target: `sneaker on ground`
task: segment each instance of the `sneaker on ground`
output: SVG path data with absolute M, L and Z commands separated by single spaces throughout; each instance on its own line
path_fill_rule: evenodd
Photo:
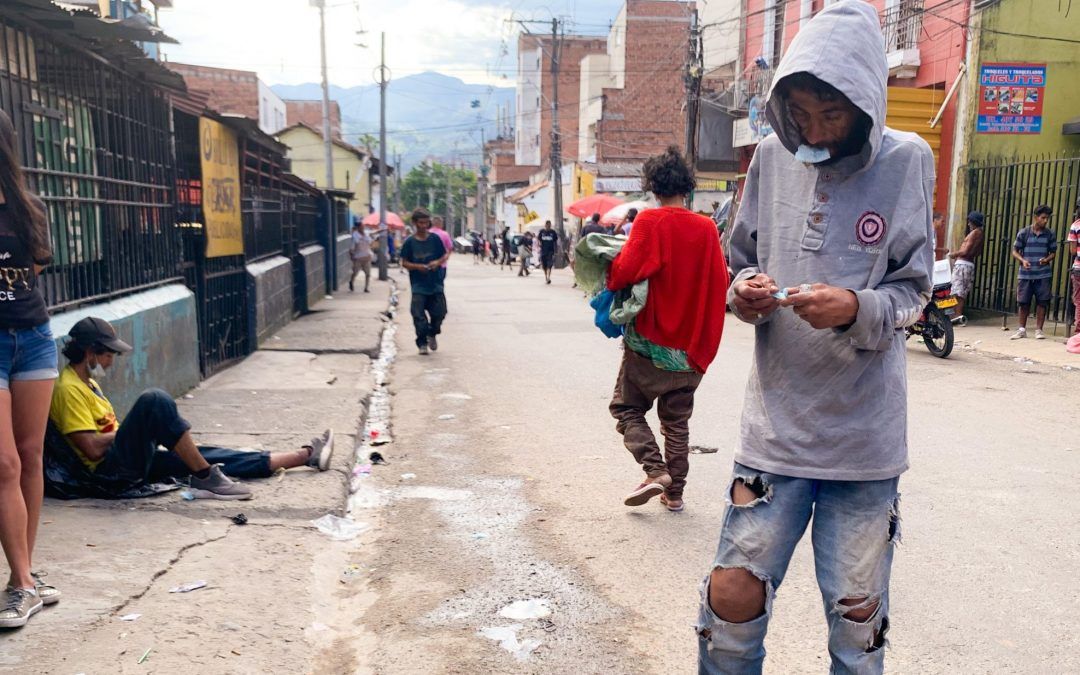
M 1038 340 L 1042 340 L 1047 339 L 1043 330 L 1037 329 L 1035 332 L 1035 339 Z
M 1027 337 L 1026 333 L 1026 329 L 1020 328 L 1009 338 L 1012 340 L 1022 339 Z
M 434 352 L 438 350 L 437 336 L 432 335 L 428 340 L 428 344 L 430 351 Z
M 307 466 L 314 468 L 320 471 L 326 471 L 329 467 L 330 460 L 334 449 L 334 434 L 332 429 L 327 429 L 321 436 L 313 438 L 310 443 L 311 453 L 306 463 Z
M 35 589 L 45 606 L 56 604 L 61 598 L 61 591 L 49 584 L 44 583 L 43 579 L 48 574 L 45 572 L 32 572 L 32 576 L 35 581 Z
M 418 348 L 418 351 L 420 355 L 428 355 L 429 353 L 429 349 L 427 345 L 423 345 Z
M 251 489 L 235 481 L 224 474 L 219 463 L 210 467 L 210 473 L 207 478 L 201 479 L 193 475 L 190 479 L 190 487 L 195 498 L 200 499 L 237 500 L 246 500 L 252 498 Z
M 671 481 L 670 476 L 665 474 L 654 478 L 650 478 L 645 482 L 642 483 L 624 498 L 624 504 L 628 506 L 639 506 L 645 504 L 654 497 L 663 494 L 667 486 L 669 486 Z
M 43 608 L 43 600 L 30 590 L 9 588 L 5 590 L 4 601 L 0 608 L 0 628 L 18 628 L 26 625 L 31 617 Z
M 667 509 L 672 512 L 683 512 L 685 505 L 681 498 L 674 498 L 670 497 L 666 494 L 662 494 L 659 499 Z

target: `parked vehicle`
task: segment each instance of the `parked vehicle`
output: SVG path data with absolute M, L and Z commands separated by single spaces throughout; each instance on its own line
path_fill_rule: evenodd
M 951 275 L 947 261 L 938 261 L 935 265 L 933 290 L 931 299 L 916 322 L 905 329 L 905 337 L 909 338 L 913 335 L 918 335 L 932 355 L 941 358 L 947 358 L 952 352 L 954 345 L 954 333 L 952 320 L 958 302 L 952 293 Z

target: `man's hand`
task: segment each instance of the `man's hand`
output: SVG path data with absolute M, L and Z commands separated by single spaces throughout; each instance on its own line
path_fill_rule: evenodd
M 778 292 L 779 288 L 775 281 L 765 274 L 759 274 L 752 277 L 736 282 L 733 287 L 733 299 L 732 303 L 737 314 L 746 321 L 752 322 L 762 317 L 768 316 L 780 306 L 779 302 L 772 294 Z
M 1030 270 L 1031 268 L 1031 263 L 1027 260 L 1025 259 L 1021 261 L 1022 267 L 1026 270 Z
M 792 307 L 796 315 L 806 321 L 815 329 L 826 329 L 846 326 L 855 322 L 859 307 L 858 297 L 849 290 L 818 283 L 811 285 L 809 291 L 803 286 L 788 289 L 788 298 L 779 302 L 779 306 Z

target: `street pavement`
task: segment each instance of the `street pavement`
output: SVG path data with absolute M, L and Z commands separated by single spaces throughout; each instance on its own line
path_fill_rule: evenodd
M 255 498 L 244 502 L 184 501 L 179 492 L 132 500 L 46 500 L 34 563 L 64 593 L 60 603 L 41 612 L 24 629 L 0 633 L 0 672 L 69 674 L 156 673 L 263 673 L 348 672 L 354 649 L 337 638 L 345 632 L 354 633 L 355 614 L 363 605 L 363 595 L 349 585 L 359 541 L 333 542 L 314 528 L 311 521 L 327 514 L 344 514 L 356 440 L 372 388 L 371 359 L 378 352 L 392 285 L 373 281 L 372 294 L 341 292 L 281 330 L 257 353 L 209 379 L 179 401 L 181 413 L 191 421 L 197 443 L 270 450 L 293 450 L 330 426 L 336 431 L 336 447 L 329 472 L 298 468 L 250 483 Z M 201 580 L 206 587 L 186 593 L 169 593 L 170 589 Z M 243 512 L 248 524 L 236 525 L 230 518 Z M 108 394 L 108 376 L 100 382 Z
M 392 377 L 394 443 L 384 449 L 390 464 L 377 467 L 363 487 L 376 529 L 365 544 L 365 608 L 358 620 L 372 637 L 358 652 L 358 666 L 378 672 L 690 673 L 695 669 L 698 587 L 712 560 L 722 516 L 752 348 L 753 329 L 730 318 L 719 354 L 699 391 L 690 442 L 718 452 L 693 455 L 684 514 L 670 514 L 655 501 L 641 508 L 625 508 L 620 500 L 642 477 L 614 429 L 607 407 L 620 359 L 619 345 L 591 327 L 591 312 L 567 271 L 558 271 L 551 285 L 460 256 L 453 259 L 446 288 L 450 310 L 436 355 L 418 356 L 407 311 L 399 315 L 398 356 Z M 903 534 L 893 573 L 887 670 L 899 673 L 1078 672 L 1073 601 L 1080 564 L 1075 499 L 1080 453 L 1075 426 L 1080 367 L 1073 371 L 1060 343 L 1010 342 L 998 326 L 962 328 L 953 357 L 939 361 L 913 340 L 908 343 L 911 469 L 901 478 Z M 823 609 L 814 578 L 809 540 L 801 543 L 777 599 L 767 643 L 767 673 L 825 673 L 828 667 Z M 552 613 L 544 618 L 506 618 L 499 613 L 512 602 L 544 599 Z M 509 628 L 513 638 L 502 643 L 479 632 Z

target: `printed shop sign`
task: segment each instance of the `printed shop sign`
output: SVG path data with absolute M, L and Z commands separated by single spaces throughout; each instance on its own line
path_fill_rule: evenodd
M 980 74 L 980 96 L 977 132 L 992 134 L 1041 134 L 1046 80 L 1046 64 L 1006 63 L 987 63 L 982 66 Z
M 238 144 L 234 132 L 218 122 L 202 117 L 199 121 L 200 153 L 203 187 L 203 210 L 207 243 L 206 258 L 244 254 L 240 196 Z

